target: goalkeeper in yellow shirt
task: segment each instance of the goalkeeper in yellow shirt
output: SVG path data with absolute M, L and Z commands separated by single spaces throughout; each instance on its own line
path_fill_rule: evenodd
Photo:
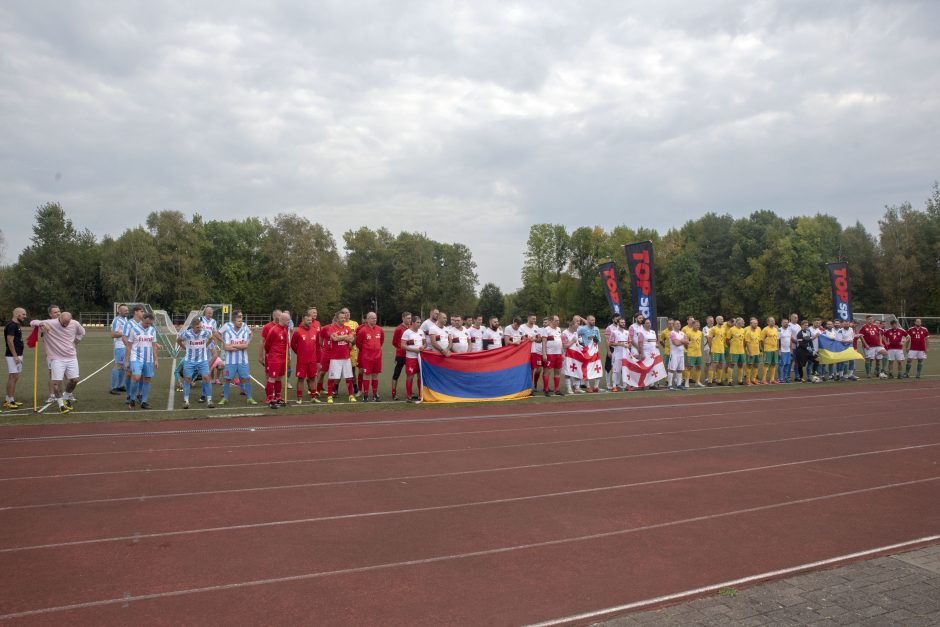
M 761 330 L 761 338 L 763 349 L 763 370 L 760 384 L 778 384 L 776 375 L 778 359 L 779 336 L 774 317 L 767 317 L 767 325 Z
M 744 384 L 746 365 L 745 338 L 745 331 L 743 318 L 738 317 L 735 321 L 729 332 L 730 363 L 729 368 L 732 369 L 733 381 L 740 385 Z
M 745 329 L 744 341 L 745 345 L 747 370 L 746 381 L 746 385 L 756 385 L 759 383 L 758 374 L 759 367 L 761 360 L 761 331 L 758 321 L 756 317 L 752 317 L 750 321 L 750 326 Z

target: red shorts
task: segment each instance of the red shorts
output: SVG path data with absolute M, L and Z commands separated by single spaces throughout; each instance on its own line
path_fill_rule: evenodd
M 364 375 L 375 374 L 380 374 L 382 370 L 381 358 L 375 358 L 373 359 L 365 358 L 360 354 L 358 361 L 358 366 Z
M 277 379 L 286 375 L 286 363 L 283 361 L 277 362 L 269 360 L 266 360 L 265 367 L 265 372 L 268 378 L 273 379 Z
M 326 356 L 321 357 L 320 362 L 320 372 L 329 372 L 330 359 L 328 354 L 324 355 Z
M 552 369 L 559 369 L 563 368 L 563 356 L 560 354 L 547 354 L 544 360 L 545 368 Z
M 420 373 L 420 363 L 418 359 L 405 359 L 405 372 L 407 376 L 412 376 Z
M 298 379 L 314 378 L 317 374 L 318 370 L 318 362 L 312 361 L 313 362 L 298 363 L 296 367 L 296 375 Z
M 542 368 L 543 364 L 542 354 L 531 353 L 530 358 L 530 363 L 532 368 L 535 369 Z

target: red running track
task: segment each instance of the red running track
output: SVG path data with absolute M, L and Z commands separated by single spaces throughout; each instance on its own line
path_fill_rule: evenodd
M 940 384 L 885 384 L 852 387 L 789 388 L 730 396 L 637 394 L 602 401 L 541 406 L 525 404 L 385 413 L 331 414 L 318 424 L 313 417 L 246 418 L 182 423 L 38 426 L 0 429 L 0 618 L 24 624 L 462 624 L 527 624 L 566 619 L 583 624 L 617 613 L 619 608 L 736 580 L 899 544 L 931 543 L 940 533 Z

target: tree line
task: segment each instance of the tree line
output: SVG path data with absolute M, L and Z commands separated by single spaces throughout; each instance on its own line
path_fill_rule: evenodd
M 435 241 L 424 234 L 363 227 L 343 233 L 341 250 L 327 228 L 294 214 L 281 214 L 272 219 L 209 220 L 175 211 L 152 212 L 143 224 L 99 240 L 87 229 L 77 229 L 58 203 L 47 203 L 36 210 L 31 239 L 14 264 L 0 268 L 0 312 L 20 305 L 37 314 L 53 301 L 75 312 L 110 310 L 114 301 L 147 302 L 171 312 L 186 312 L 210 300 L 229 303 L 249 312 L 262 313 L 276 306 L 299 312 L 313 303 L 325 314 L 347 305 L 355 316 L 374 309 L 383 323 L 395 324 L 402 310 L 425 313 L 436 305 L 450 312 L 499 316 L 592 313 L 605 320 L 608 310 L 597 269 L 605 260 L 616 260 L 627 310 L 630 298 L 623 244 L 649 239 L 654 243 L 658 306 L 660 314 L 701 316 L 707 313 L 774 315 L 796 311 L 808 316 L 827 315 L 832 305 L 825 263 L 842 260 L 849 262 L 854 310 L 940 316 L 940 187 L 936 182 L 922 210 L 908 203 L 886 207 L 876 236 L 859 223 L 844 228 L 835 217 L 823 214 L 784 219 L 769 211 L 758 211 L 739 219 L 711 212 L 663 233 L 651 228 L 581 226 L 572 230 L 561 224 L 537 224 L 530 227 L 521 270 L 522 288 L 506 294 L 490 282 L 477 291 L 476 264 L 467 245 Z

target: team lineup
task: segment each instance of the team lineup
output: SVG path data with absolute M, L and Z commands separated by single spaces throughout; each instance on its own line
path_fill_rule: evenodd
M 836 363 L 821 363 L 821 344 L 835 351 L 849 349 L 864 360 L 867 377 L 908 378 L 916 365 L 915 378 L 921 378 L 930 334 L 919 319 L 906 331 L 894 319 L 887 328 L 870 316 L 858 330 L 854 321 L 801 320 L 796 313 L 778 323 L 770 316 L 762 327 L 757 318 L 706 316 L 704 323 L 690 315 L 685 321 L 670 318 L 660 332 L 653 329 L 651 320 L 637 313 L 630 322 L 617 314 L 602 331 L 592 315 L 572 317 L 563 328 L 558 316 L 515 318 L 503 327 L 498 317 L 460 316 L 433 309 L 425 320 L 406 311 L 392 334 L 395 360 L 391 381 L 391 399 L 421 403 L 421 355 L 428 350 L 445 357 L 529 343 L 533 395 L 540 390 L 545 396 L 601 392 L 601 380 L 608 393 L 658 388 L 660 378 L 631 377 L 630 364 L 662 365 L 667 390 L 726 385 L 754 385 L 857 380 L 854 358 L 843 357 Z M 261 340 L 257 360 L 264 370 L 264 403 L 274 410 L 289 403 L 285 387 L 295 391 L 294 404 L 333 402 L 344 382 L 348 403 L 381 401 L 378 390 L 385 334 L 371 311 L 357 324 L 346 307 L 335 313 L 329 324 L 320 324 L 316 307 L 308 309 L 296 326 L 289 311 L 276 310 L 260 331 Z M 260 402 L 253 397 L 250 348 L 253 332 L 238 309 L 221 326 L 209 306 L 175 337 L 183 356 L 174 374 L 183 409 L 190 408 L 192 384 L 200 383 L 199 402 L 210 408 L 229 404 L 233 386 L 250 406 Z M 137 304 L 132 310 L 122 303 L 110 325 L 114 354 L 109 393 L 122 396 L 128 409 L 150 409 L 150 385 L 160 362 L 158 338 L 153 316 Z M 50 306 L 48 319 L 28 322 L 36 333 L 41 331 L 47 354 L 50 392 L 47 402 L 64 414 L 72 410 L 79 377 L 77 347 L 87 333 L 81 324 L 56 306 Z M 24 310 L 17 307 L 5 329 L 8 377 L 4 407 L 15 410 L 23 405 L 15 399 L 16 380 L 22 370 Z M 398 383 L 404 371 L 404 396 L 400 398 Z M 216 401 L 213 391 L 220 384 L 221 394 Z M 607 355 L 600 356 L 603 337 Z

